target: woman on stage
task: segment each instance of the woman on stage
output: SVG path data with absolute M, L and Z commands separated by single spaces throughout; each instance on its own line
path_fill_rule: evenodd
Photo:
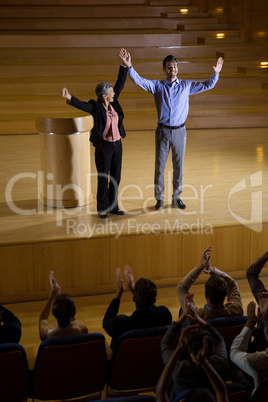
M 122 149 L 121 136 L 123 139 L 126 135 L 123 123 L 124 113 L 118 101 L 118 98 L 124 86 L 126 80 L 128 69 L 125 65 L 120 65 L 118 77 L 114 89 L 110 83 L 103 82 L 97 85 L 95 89 L 97 97 L 97 101 L 91 99 L 87 102 L 82 101 L 69 94 L 67 88 L 62 88 L 62 96 L 67 99 L 67 103 L 92 115 L 94 119 L 94 125 L 91 132 L 90 140 L 93 144 L 95 148 L 95 162 L 98 175 L 97 204 L 97 209 L 99 216 L 103 219 L 107 218 L 109 213 L 119 215 L 124 215 L 123 211 L 118 208 L 118 188 L 121 177 L 122 155 Z M 121 48 L 119 57 L 122 51 Z

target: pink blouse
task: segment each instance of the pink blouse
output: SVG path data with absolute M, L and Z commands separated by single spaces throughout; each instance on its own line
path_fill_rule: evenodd
M 103 133 L 103 139 L 110 142 L 114 142 L 120 140 L 121 136 L 118 127 L 118 115 L 116 111 L 114 109 L 110 103 L 106 112 L 107 119 L 106 126 Z

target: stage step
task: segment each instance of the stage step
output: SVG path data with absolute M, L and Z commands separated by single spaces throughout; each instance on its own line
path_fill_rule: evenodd
M 82 5 L 87 6 L 110 5 L 116 6 L 129 5 L 144 5 L 145 0 L 61 0 L 57 2 L 62 6 L 80 6 Z M 0 6 L 7 6 L 7 2 L 9 6 L 55 6 L 55 0 L 0 0 Z M 173 5 L 188 5 L 191 0 L 177 0 Z M 166 1 L 163 2 L 166 4 Z
M 180 31 L 198 31 L 217 30 L 218 33 L 219 32 L 228 30 L 228 25 L 226 24 L 209 23 L 203 24 L 198 23 L 200 24 L 192 23 L 194 24 L 178 24 L 177 26 L 177 30 Z
M 155 6 L 160 6 L 169 5 L 180 6 L 185 5 L 183 6 L 190 5 L 191 1 L 189 0 L 182 1 L 172 0 L 150 0 L 149 3 L 150 5 Z M 187 8 L 189 8 L 188 6 Z
M 40 64 L 30 63 L 30 65 L 23 63 L 16 63 L 16 65 L 10 65 L 7 63 L 0 64 L 0 77 L 47 77 L 54 76 L 52 77 L 76 76 L 74 75 L 81 76 L 101 76 L 107 74 L 107 65 L 109 65 L 110 74 L 116 75 L 118 71 L 118 67 L 120 63 L 119 59 L 117 60 L 111 60 L 106 63 L 101 63 L 98 61 L 85 61 L 64 63 L 60 62 L 49 63 L 49 62 Z M 181 59 L 179 63 L 179 74 L 187 74 L 189 79 L 191 79 L 190 75 L 197 73 L 207 74 L 207 79 L 213 72 L 213 67 L 216 63 L 216 57 L 214 58 L 205 60 L 203 59 L 197 60 Z M 224 73 L 246 72 L 250 69 L 258 69 L 260 64 L 259 60 L 225 60 L 224 65 Z M 154 75 L 159 76 L 163 75 L 163 70 L 162 61 L 149 61 L 143 62 L 133 60 L 133 66 L 138 73 L 143 76 Z
M 266 107 L 268 103 L 268 91 L 260 90 L 248 91 L 236 90 L 228 91 L 214 89 L 208 92 L 191 96 L 190 99 L 190 109 L 194 109 L 207 110 L 208 115 L 215 109 L 230 109 L 229 113 L 233 113 L 232 109 L 236 110 L 237 104 L 241 109 L 244 108 L 257 110 L 257 108 L 262 109 Z M 41 97 L 24 97 L 23 103 L 19 97 L 14 97 L 0 98 L 0 102 L 1 112 L 5 117 L 14 113 L 22 113 L 26 115 L 34 113 L 51 113 L 68 111 L 72 113 L 78 112 L 73 108 L 67 108 L 65 100 L 62 98 L 59 89 L 58 93 L 48 96 L 46 94 Z M 152 95 L 143 96 L 139 94 L 134 97 L 132 92 L 126 92 L 119 98 L 125 111 L 131 111 L 136 112 L 138 117 L 139 113 L 145 110 L 154 110 L 155 107 Z M 91 94 L 71 92 L 76 96 L 83 100 L 88 100 Z
M 208 40 L 210 39 L 214 40 L 211 43 L 215 43 L 220 40 L 225 40 L 225 44 L 229 40 L 234 43 L 238 43 L 239 41 L 243 41 L 243 37 L 240 37 L 240 32 L 237 30 L 219 30 L 211 30 L 212 31 L 208 30 L 204 31 L 178 31 L 181 33 L 182 37 L 182 43 L 184 44 L 195 43 L 201 43 L 203 42 L 200 42 L 200 35 L 205 36 L 205 42 L 203 43 L 210 43 Z M 219 39 L 217 36 L 218 33 L 226 35 L 223 39 L 221 38 Z
M 119 50 L 124 45 L 125 47 L 140 46 L 144 47 L 157 46 L 177 46 L 181 44 L 181 37 L 180 33 L 167 33 L 163 34 L 159 33 L 145 34 L 136 34 L 118 34 L 108 35 L 104 33 L 103 35 L 4 35 L 0 36 L 0 48 L 26 48 L 30 47 L 35 48 L 39 48 L 43 47 L 50 48 L 75 48 L 79 43 L 79 47 L 92 48 L 105 47 L 109 42 L 112 47 L 118 47 Z
M 268 116 L 267 109 L 261 113 L 260 110 L 243 110 L 237 109 L 232 112 L 234 113 L 229 113 L 230 109 L 222 110 L 220 111 L 216 109 L 215 114 L 206 115 L 200 111 L 196 116 L 193 111 L 191 111 L 186 122 L 187 129 L 232 128 L 242 127 L 247 128 L 252 127 L 259 128 L 268 126 Z M 47 114 L 41 113 L 43 114 L 38 113 L 27 116 L 23 114 L 18 114 L 15 119 L 13 118 L 0 120 L 0 131 L 9 134 L 16 134 L 19 126 L 21 134 L 27 134 L 36 133 L 35 123 L 35 119 L 40 116 L 47 117 L 63 118 L 70 117 L 78 117 L 84 115 L 80 112 L 70 113 L 66 111 L 62 113 L 58 112 Z M 150 112 L 147 110 L 137 116 L 137 111 L 133 112 L 125 111 L 125 121 L 124 125 L 127 131 L 136 131 L 155 130 L 157 123 L 157 116 L 154 109 Z
M 170 13 L 179 14 L 178 6 L 160 6 L 134 5 L 130 4 L 117 6 L 111 5 L 97 5 L 93 7 L 89 4 L 87 5 L 81 5 L 76 7 L 65 5 L 60 6 L 56 5 L 46 6 L 7 6 L 3 5 L 1 8 L 1 18 L 6 19 L 16 18 L 19 19 L 25 18 L 32 19 L 41 19 L 68 18 L 72 19 L 79 18 L 130 18 L 135 17 L 139 18 L 150 17 L 161 17 L 161 15 Z M 191 11 L 198 13 L 200 7 L 187 7 Z
M 102 76 L 86 76 L 46 77 L 23 77 L 16 77 L 0 78 L 0 100 L 13 100 L 21 102 L 25 99 L 38 100 L 45 98 L 48 104 L 51 100 L 60 97 L 61 89 L 65 86 L 73 93 L 82 99 L 87 100 L 95 96 L 95 88 L 98 82 L 104 81 L 114 83 L 116 79 L 116 75 L 104 75 Z M 216 88 L 221 90 L 236 89 L 244 89 L 249 90 L 262 88 L 263 83 L 267 82 L 263 76 L 244 77 L 244 76 L 239 77 L 239 74 L 233 74 L 232 77 L 222 73 L 220 79 L 217 84 Z M 151 96 L 137 86 L 133 84 L 131 80 L 127 79 L 124 90 L 121 96 L 126 92 L 132 93 L 133 97 L 137 98 L 142 97 Z M 195 81 L 204 81 L 208 76 L 198 74 L 191 78 Z M 147 76 L 152 79 L 162 77 L 158 76 Z M 188 79 L 182 74 L 181 79 Z M 138 98 L 136 102 L 141 102 Z
M 197 43 L 200 44 L 219 44 L 220 41 L 221 43 L 222 44 L 237 44 L 242 43 L 244 42 L 244 38 L 241 36 L 229 36 L 221 38 L 217 38 L 215 32 L 214 37 L 203 37 L 199 36 L 197 39 Z
M 94 48 L 86 47 L 73 47 L 70 52 L 63 48 L 12 48 L 0 48 L 0 57 L 1 61 L 10 61 L 13 65 L 18 61 L 27 61 L 33 63 L 39 61 L 44 61 L 46 62 L 56 60 L 78 62 L 86 60 L 97 60 L 101 62 L 112 59 L 116 60 L 120 47 L 111 47 Z M 155 46 L 145 47 L 131 47 L 130 51 L 133 61 L 154 60 L 158 62 L 163 60 L 167 54 L 172 53 L 179 59 L 195 57 L 196 58 L 208 58 L 224 56 L 228 50 L 239 57 L 240 52 L 242 55 L 241 60 L 257 52 L 261 52 L 261 46 L 256 44 L 245 44 L 247 43 L 238 44 L 224 45 L 219 41 L 217 45 L 181 45 L 172 46 L 172 48 Z
M 73 34 L 77 32 L 89 31 L 93 31 L 97 34 L 106 30 L 113 30 L 117 31 L 138 29 L 139 30 L 160 29 L 177 30 L 178 23 L 182 24 L 186 24 L 188 20 L 187 18 L 181 20 L 179 19 L 175 19 L 171 20 L 166 18 L 151 18 L 113 18 L 104 20 L 99 18 L 91 19 L 84 18 L 78 19 L 41 19 L 39 18 L 34 20 L 30 19 L 23 19 L 19 20 L 11 19 L 0 19 L 0 35 L 20 35 L 21 33 L 26 34 L 55 34 L 56 32 L 61 33 L 65 31 Z

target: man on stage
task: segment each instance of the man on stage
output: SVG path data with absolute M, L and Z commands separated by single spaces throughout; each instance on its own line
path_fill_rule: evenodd
M 158 115 L 158 123 L 155 134 L 155 171 L 154 182 L 155 188 L 156 210 L 161 210 L 164 205 L 164 171 L 170 148 L 172 149 L 173 174 L 173 206 L 184 210 L 186 206 L 181 199 L 183 175 L 183 164 L 187 137 L 185 125 L 189 109 L 189 96 L 198 93 L 211 89 L 215 86 L 219 78 L 219 74 L 222 68 L 223 62 L 222 58 L 218 58 L 216 66 L 213 67 L 214 72 L 210 78 L 203 82 L 196 82 L 188 80 L 181 80 L 177 78 L 178 70 L 178 60 L 172 55 L 167 56 L 163 61 L 163 70 L 166 75 L 165 80 L 150 80 L 140 77 L 131 64 L 131 54 L 124 49 L 120 56 L 125 64 L 128 68 L 128 74 L 134 82 L 136 84 L 153 95 Z

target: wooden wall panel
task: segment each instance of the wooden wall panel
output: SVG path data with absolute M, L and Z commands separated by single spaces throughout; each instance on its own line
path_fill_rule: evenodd
M 268 249 L 268 222 L 262 224 L 262 227 L 260 232 L 260 227 L 255 225 L 252 225 L 251 237 L 250 252 L 250 264 L 252 264 L 256 259 L 258 257 L 264 254 Z M 267 262 L 266 267 L 268 267 L 268 263 Z M 258 230 L 254 230 L 254 228 L 256 229 Z
M 142 276 L 148 277 L 148 273 L 145 261 L 146 261 L 146 245 L 144 237 L 145 236 L 131 235 L 115 238 L 110 238 L 110 253 L 111 279 L 112 283 L 115 283 L 115 271 L 116 267 L 120 267 L 122 269 L 127 264 L 131 266 L 134 274 L 134 279 L 137 279 Z
M 45 242 L 32 244 L 4 246 L 0 247 L 1 266 L 0 271 L 1 275 L 0 294 L 2 303 L 47 298 L 50 289 L 48 277 L 50 269 L 54 271 L 63 291 L 75 295 L 103 294 L 116 291 L 115 269 L 119 266 L 123 269 L 125 264 L 131 265 L 135 280 L 142 276 L 150 278 L 159 286 L 175 285 L 182 277 L 199 263 L 201 254 L 206 247 L 212 245 L 213 249 L 211 261 L 213 265 L 237 278 L 245 277 L 245 271 L 250 264 L 267 250 L 268 223 L 264 222 L 262 228 L 262 232 L 258 232 L 259 227 L 252 225 L 252 230 L 242 225 L 219 227 L 215 227 L 212 234 L 169 233 L 134 235 L 125 235 L 118 238 L 106 236 L 87 239 Z M 206 280 L 206 275 L 200 275 L 199 282 Z M 262 274 L 268 274 L 268 263 L 267 265 Z
M 48 275 L 50 270 L 54 270 L 54 276 L 58 279 L 62 289 L 81 289 L 83 293 L 87 288 L 97 287 L 97 289 L 102 286 L 110 283 L 109 241 L 108 237 L 93 239 L 57 242 L 34 244 L 35 287 L 35 291 L 43 291 L 49 289 Z
M 182 238 L 182 234 L 173 233 L 175 234 L 168 233 L 164 234 L 150 235 L 145 237 L 146 251 L 146 268 L 148 273 L 148 277 L 151 278 L 159 282 L 163 285 L 168 284 L 175 278 L 181 277 Z
M 244 226 L 236 225 L 238 226 L 216 227 L 211 235 L 207 234 L 200 235 L 192 234 L 183 236 L 183 251 L 182 274 L 183 276 L 190 270 L 199 264 L 200 258 L 202 253 L 207 247 L 212 246 L 213 250 L 211 260 L 211 264 L 228 273 L 231 273 L 237 271 L 242 271 L 248 267 L 250 247 L 250 229 Z
M 9 300 L 9 295 L 11 301 L 15 299 L 17 295 L 27 295 L 34 292 L 34 286 L 33 281 L 34 275 L 32 251 L 32 244 L 26 245 L 0 246 L 0 276 L 1 274 L 0 289 L 1 300 L 3 303 L 3 296 L 8 296 L 5 300 Z

